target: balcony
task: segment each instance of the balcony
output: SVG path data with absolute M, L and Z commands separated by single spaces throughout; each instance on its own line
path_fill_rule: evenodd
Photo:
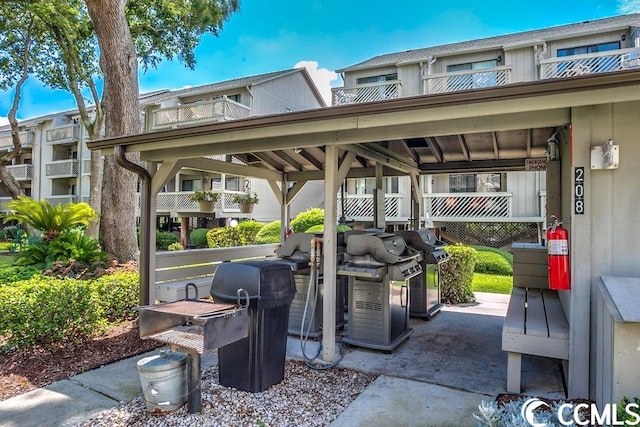
M 436 74 L 430 75 L 423 77 L 423 88 L 424 94 L 433 94 L 492 87 L 505 85 L 511 83 L 511 65 L 482 69 L 460 71 Z
M 640 49 L 636 48 L 632 48 L 596 53 L 561 57 L 539 60 L 540 72 L 540 79 L 563 78 L 576 76 L 618 71 L 627 69 L 640 67 Z
M 374 216 L 374 199 L 372 194 L 346 194 L 344 201 L 344 216 L 357 222 L 363 222 L 372 221 Z M 408 220 L 408 215 L 402 216 L 401 207 L 402 194 L 390 193 L 385 194 L 385 220 L 390 221 L 404 221 Z M 342 201 L 340 195 L 338 195 L 338 217 L 343 216 L 342 205 Z
M 32 164 L 21 164 L 19 165 L 13 165 L 7 166 L 7 169 L 13 176 L 17 181 L 30 181 L 32 178 Z
M 194 192 L 160 192 L 156 198 L 156 213 L 199 213 L 200 211 L 198 203 L 190 201 L 189 196 Z M 213 191 L 220 194 L 220 197 L 214 206 L 214 211 L 220 213 L 239 214 L 240 210 L 239 204 L 233 201 L 234 194 L 241 194 L 244 192 L 225 190 L 214 190 Z M 140 194 L 137 194 L 137 213 L 139 216 L 141 204 L 141 199 Z
M 78 201 L 78 196 L 74 195 L 53 195 L 43 198 L 46 200 L 53 206 L 56 206 L 62 204 L 73 203 L 77 203 Z
M 59 178 L 78 177 L 78 160 L 74 159 L 69 160 L 65 160 L 55 161 L 50 162 L 45 165 L 45 176 L 49 178 Z
M 61 126 L 49 129 L 45 131 L 45 141 L 50 144 L 65 144 L 74 143 L 78 142 L 79 138 L 79 126 L 76 124 L 71 124 L 67 125 Z
M 0 135 L 0 151 L 9 151 L 13 150 L 13 143 L 12 139 L 11 132 L 2 132 Z M 23 148 L 32 148 L 33 146 L 34 134 L 32 130 L 26 130 L 28 131 L 23 131 L 18 134 Z
M 223 121 L 245 118 L 250 116 L 250 108 L 242 104 L 224 97 L 213 101 L 200 102 L 182 105 L 174 107 L 163 108 L 152 112 L 152 118 L 151 129 L 156 130 L 200 123 Z
M 332 105 L 335 106 L 362 103 L 398 98 L 399 94 L 400 81 L 395 80 L 377 83 L 369 83 L 337 88 L 332 88 Z

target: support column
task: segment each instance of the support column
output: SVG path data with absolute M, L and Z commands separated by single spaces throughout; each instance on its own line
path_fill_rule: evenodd
M 325 174 L 324 215 L 323 276 L 323 310 L 322 359 L 329 364 L 336 361 L 338 357 L 335 341 L 336 317 L 336 282 L 337 260 L 337 196 L 336 198 L 338 167 L 338 149 L 335 145 L 325 146 Z
M 386 226 L 385 201 L 385 193 L 382 188 L 383 184 L 383 168 L 382 164 L 378 162 L 376 165 L 375 170 L 376 176 L 375 176 L 374 203 L 374 227 L 384 230 Z
M 187 217 L 181 217 L 180 243 L 186 250 L 187 246 L 188 238 L 189 218 Z
M 411 186 L 412 205 L 411 214 L 412 217 L 411 224 L 412 229 L 416 229 L 416 230 L 421 228 L 421 215 L 423 211 L 423 200 L 422 193 L 420 185 L 420 177 L 416 174 L 410 174 Z M 425 223 L 427 222 L 427 218 L 425 218 Z
M 290 218 L 289 205 L 290 201 L 288 199 L 288 183 L 286 179 L 283 174 L 283 177 L 281 187 L 281 191 L 282 197 L 280 201 L 281 203 L 280 221 L 281 225 L 280 238 L 282 244 L 286 238 L 289 225 L 289 216 Z

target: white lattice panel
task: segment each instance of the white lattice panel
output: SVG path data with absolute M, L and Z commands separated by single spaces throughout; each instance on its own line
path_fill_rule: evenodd
M 593 74 L 608 72 L 619 71 L 628 68 L 633 68 L 640 65 L 640 61 L 634 64 L 633 58 L 640 58 L 640 49 L 622 49 L 624 50 L 609 51 L 598 53 L 579 55 L 575 55 L 563 57 L 540 60 L 540 79 L 573 77 L 573 76 Z
M 371 102 L 397 98 L 400 82 L 395 81 L 389 82 L 364 84 L 355 86 L 332 89 L 333 101 L 333 105 L 345 105 L 349 104 Z
M 448 193 L 444 194 L 430 194 L 425 197 L 425 216 L 434 220 L 441 220 L 453 218 L 457 219 L 492 218 L 507 218 L 511 217 L 511 203 L 512 197 L 511 193 Z
M 152 129 L 157 129 L 200 122 L 223 120 L 230 120 L 248 117 L 250 113 L 249 107 L 226 98 L 222 98 L 212 101 L 182 105 L 174 107 L 170 107 L 157 110 L 152 113 Z
M 78 141 L 78 125 L 72 124 L 46 130 L 45 134 L 45 138 L 47 142 L 52 144 L 63 143 Z
M 460 71 L 433 75 L 424 77 L 424 94 L 430 94 L 441 93 L 499 86 L 509 84 L 511 79 L 511 67 L 499 67 L 482 70 L 476 70 Z
M 24 164 L 20 165 L 15 165 L 7 166 L 7 170 L 11 173 L 16 180 L 30 180 L 32 177 L 32 165 L 28 164 Z
M 78 172 L 78 160 L 64 160 L 62 161 L 58 161 L 47 163 L 45 167 L 45 175 L 49 177 L 56 176 L 77 176 Z

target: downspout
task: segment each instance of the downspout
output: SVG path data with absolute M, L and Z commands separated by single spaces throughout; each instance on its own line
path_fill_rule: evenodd
M 128 160 L 126 157 L 124 149 L 121 145 L 114 146 L 114 156 L 117 164 L 122 167 L 137 174 L 142 181 L 141 191 L 142 195 L 141 204 L 140 254 L 140 262 L 139 266 L 140 272 L 140 305 L 149 305 L 150 255 L 150 240 L 151 226 L 150 221 L 151 207 L 150 203 L 151 193 L 151 174 L 143 167 Z

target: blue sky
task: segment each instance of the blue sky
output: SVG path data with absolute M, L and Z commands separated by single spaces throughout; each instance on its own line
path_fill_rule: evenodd
M 306 65 L 321 89 L 328 95 L 331 86 L 339 86 L 343 83 L 333 71 L 381 54 L 566 24 L 640 11 L 640 0 L 539 0 L 535 1 L 503 0 L 464 1 L 442 0 L 436 2 L 409 0 L 385 1 L 329 0 L 242 0 L 240 11 L 231 17 L 217 37 L 206 36 L 197 49 L 197 64 L 195 70 L 189 70 L 177 61 L 168 61 L 140 76 L 140 92 L 146 92 L 159 89 L 176 89 Z M 22 119 L 75 108 L 72 96 L 64 91 L 50 91 L 31 78 L 24 89 L 18 117 Z M 0 125 L 6 123 L 5 117 L 12 101 L 12 92 L 0 93 Z

